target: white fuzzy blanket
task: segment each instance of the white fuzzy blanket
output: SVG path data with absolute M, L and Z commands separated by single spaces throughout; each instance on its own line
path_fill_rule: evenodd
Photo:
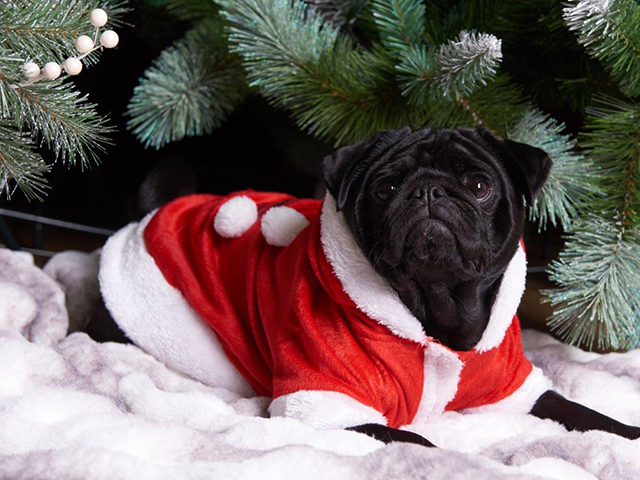
M 447 413 L 437 422 L 411 427 L 442 448 L 432 449 L 406 444 L 384 445 L 362 434 L 344 431 L 316 431 L 295 420 L 282 418 L 266 419 L 267 398 L 241 398 L 223 389 L 209 387 L 179 375 L 134 346 L 97 343 L 81 332 L 62 338 L 69 322 L 67 308 L 76 329 L 81 329 L 83 302 L 72 296 L 95 295 L 95 261 L 76 253 L 50 263 L 45 270 L 59 282 L 55 283 L 25 258 L 0 250 L 0 480 L 172 479 L 415 479 L 495 479 L 510 478 L 605 479 L 640 479 L 640 441 L 630 441 L 604 432 L 568 433 L 560 425 L 525 415 L 487 413 L 477 414 Z M 544 334 L 526 330 L 524 340 L 528 356 L 555 384 L 558 392 L 629 424 L 640 425 L 640 351 L 603 355 L 587 353 L 562 344 Z M 62 290 L 67 292 L 67 307 L 63 303 Z

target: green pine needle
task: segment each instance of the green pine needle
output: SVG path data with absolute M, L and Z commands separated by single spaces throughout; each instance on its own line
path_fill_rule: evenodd
M 94 30 L 89 21 L 91 10 L 100 6 L 108 12 L 110 25 L 120 25 L 118 18 L 126 11 L 122 0 L 18 0 L 9 2 L 0 0 L 0 120 L 2 124 L 0 172 L 0 195 L 10 195 L 18 187 L 29 198 L 42 199 L 46 190 L 44 176 L 48 169 L 40 155 L 34 152 L 34 146 L 47 146 L 59 160 L 67 165 L 79 164 L 85 168 L 98 161 L 98 155 L 108 143 L 107 134 L 113 131 L 91 103 L 75 89 L 75 85 L 59 80 L 41 80 L 30 85 L 21 69 L 28 60 L 34 61 L 42 68 L 49 61 L 63 62 L 67 57 L 78 55 L 75 45 L 76 38 L 83 34 L 92 35 Z M 84 64 L 90 64 L 98 60 L 95 53 L 84 58 Z
M 468 97 L 475 91 L 478 85 L 486 85 L 496 74 L 498 66 L 502 58 L 501 41 L 492 35 L 474 32 L 461 31 L 457 39 L 441 45 L 434 58 L 435 62 L 435 69 L 432 81 L 437 88 L 438 92 L 447 97 L 458 98 Z
M 537 221 L 540 229 L 545 229 L 549 222 L 554 226 L 560 224 L 566 231 L 570 228 L 572 220 L 577 216 L 579 210 L 586 200 L 594 197 L 599 191 L 592 186 L 597 183 L 598 173 L 594 168 L 591 160 L 576 151 L 576 141 L 567 135 L 563 135 L 564 126 L 540 111 L 531 108 L 525 115 L 510 131 L 508 137 L 512 140 L 528 144 L 545 150 L 553 162 L 549 176 L 540 194 L 530 207 L 529 218 L 533 221 Z
M 95 8 L 103 8 L 109 16 L 109 25 L 120 25 L 119 19 L 127 10 L 123 0 L 109 0 L 105 2 L 98 0 L 16 0 L 9 2 L 0 2 L 0 43 L 2 47 L 17 53 L 25 59 L 33 60 L 41 66 L 50 61 L 62 62 L 67 58 L 78 54 L 75 44 L 77 37 L 84 34 L 92 36 L 94 29 L 89 20 L 91 10 Z M 98 57 L 94 54 L 86 57 L 85 63 L 95 62 Z
M 239 59 L 228 51 L 222 32 L 222 25 L 216 18 L 210 18 L 202 21 L 172 47 L 162 52 L 159 58 L 149 67 L 140 83 L 135 89 L 127 113 L 130 118 L 127 125 L 141 142 L 156 149 L 185 137 L 207 134 L 221 125 L 228 115 L 245 96 L 244 76 Z
M 278 0 L 239 0 L 223 2 L 223 13 L 230 22 L 229 37 L 234 50 L 242 56 L 251 86 L 258 88 L 273 104 L 290 109 L 299 125 L 320 138 L 333 138 L 337 144 L 356 141 L 380 130 L 414 123 L 411 112 L 406 106 L 394 81 L 395 71 L 387 53 L 380 47 L 369 50 L 356 46 L 334 26 L 325 22 L 322 15 L 300 1 L 285 2 Z
M 86 168 L 99 161 L 98 153 L 104 151 L 104 145 L 110 143 L 107 134 L 113 131 L 112 127 L 107 126 L 107 119 L 96 112 L 94 105 L 87 101 L 87 97 L 80 94 L 71 84 L 56 80 L 57 81 L 40 82 L 17 90 L 18 103 L 14 118 L 17 123 L 30 132 L 33 138 L 48 146 L 57 159 L 71 166 L 79 164 L 82 168 Z
M 28 199 L 42 200 L 47 188 L 44 174 L 48 172 L 49 168 L 35 150 L 35 145 L 28 134 L 21 132 L 8 122 L 0 121 L 0 195 L 4 195 L 10 200 L 15 188 L 19 188 Z
M 597 169 L 597 186 L 605 193 L 586 205 L 589 211 L 601 214 L 607 213 L 620 219 L 621 228 L 640 227 L 640 165 L 640 105 L 623 102 L 607 98 L 599 98 L 596 104 L 588 110 L 591 115 L 581 138 L 581 144 Z
M 582 137 L 586 155 L 592 160 L 597 173 L 591 183 L 604 193 L 586 202 L 583 211 L 591 212 L 572 227 L 574 233 L 567 242 L 559 260 L 551 265 L 551 277 L 560 287 L 545 293 L 556 308 L 548 324 L 570 342 L 591 348 L 596 345 L 600 348 L 637 348 L 640 334 L 640 239 L 638 218 L 640 199 L 637 186 L 640 181 L 640 106 L 604 98 L 600 100 L 597 107 L 591 109 L 592 116 Z
M 564 10 L 565 21 L 570 30 L 575 31 L 578 37 L 578 41 L 586 48 L 588 53 L 599 59 L 606 68 L 610 71 L 613 78 L 619 82 L 622 92 L 626 95 L 632 97 L 640 94 L 640 27 L 640 7 L 635 0 L 571 0 Z
M 382 44 L 390 50 L 394 55 L 400 59 L 412 48 L 420 47 L 424 40 L 424 26 L 425 4 L 420 0 L 374 0 L 372 3 L 373 15 L 381 37 Z
M 455 40 L 450 40 L 436 48 L 425 43 L 425 4 L 420 0 L 375 0 L 373 4 L 373 13 L 380 35 L 382 43 L 401 62 L 397 67 L 400 73 L 403 94 L 409 97 L 411 103 L 419 105 L 424 103 L 430 91 L 435 95 L 454 99 L 467 97 L 473 93 L 478 85 L 486 85 L 495 75 L 502 56 L 501 43 L 495 36 L 471 31 L 461 31 Z
M 418 106 L 427 104 L 435 99 L 439 100 L 432 90 L 436 68 L 435 61 L 436 47 L 412 46 L 405 53 L 401 61 L 397 66 L 398 75 L 403 96 L 407 97 L 409 104 Z M 442 95 L 447 100 L 446 96 Z
M 550 269 L 550 278 L 559 285 L 558 289 L 543 292 L 551 304 L 555 307 L 553 315 L 547 323 L 565 342 L 589 349 L 629 349 L 638 347 L 640 335 L 640 243 L 640 237 L 636 231 L 629 231 L 623 236 L 618 222 L 592 215 L 588 215 L 574 224 L 573 233 L 568 239 L 559 259 L 553 262 Z

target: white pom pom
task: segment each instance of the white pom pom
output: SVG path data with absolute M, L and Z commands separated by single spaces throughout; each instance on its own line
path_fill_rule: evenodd
M 118 45 L 119 41 L 119 36 L 114 30 L 108 30 L 101 34 L 100 41 L 101 45 L 107 48 L 113 48 Z
M 48 62 L 43 69 L 43 73 L 46 78 L 53 80 L 57 78 L 61 75 L 61 66 L 55 62 Z
M 83 67 L 81 61 L 76 58 L 72 57 L 65 60 L 64 64 L 64 68 L 66 72 L 70 75 L 78 75 L 81 71 Z
M 86 35 L 82 35 L 77 38 L 76 43 L 76 47 L 79 52 L 84 54 L 89 52 L 93 49 L 94 45 L 93 39 Z
M 32 62 L 27 62 L 22 66 L 23 74 L 28 78 L 34 78 L 40 75 L 40 68 L 36 63 Z
M 280 247 L 285 247 L 291 244 L 300 232 L 310 224 L 305 216 L 296 210 L 285 206 L 278 206 L 269 209 L 262 218 L 261 225 L 261 231 L 268 244 Z
M 93 26 L 98 27 L 102 27 L 107 23 L 108 17 L 107 13 L 102 9 L 98 8 L 91 11 L 90 16 L 90 22 Z
M 256 203 L 248 197 L 244 196 L 237 196 L 224 203 L 219 209 L 214 220 L 214 229 L 221 237 L 230 238 L 238 237 L 245 233 L 257 221 L 258 215 L 258 211 Z

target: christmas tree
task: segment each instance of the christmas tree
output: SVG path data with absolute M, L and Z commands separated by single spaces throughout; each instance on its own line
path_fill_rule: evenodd
M 45 176 L 50 167 L 41 154 L 40 147 L 45 147 L 53 154 L 53 158 L 71 166 L 78 164 L 83 168 L 98 160 L 98 155 L 108 141 L 109 127 L 104 117 L 99 115 L 86 95 L 82 95 L 68 78 L 81 72 L 83 65 L 90 65 L 96 61 L 99 49 L 117 46 L 118 35 L 113 30 L 101 30 L 106 24 L 117 25 L 117 19 L 125 10 L 122 0 L 110 0 L 103 2 L 92 0 L 17 0 L 9 2 L 0 2 L 0 194 L 9 197 L 19 187 L 27 197 L 41 199 L 47 188 Z
M 638 161 L 640 153 L 640 107 L 632 101 L 640 94 L 640 7 L 632 1 L 614 1 L 585 0 L 572 3 L 564 9 L 565 23 L 590 56 L 599 60 L 619 89 L 615 97 L 601 97 L 588 109 L 589 117 L 582 139 L 582 147 L 598 168 L 590 184 L 598 194 L 585 205 L 579 221 L 575 223 L 559 260 L 552 264 L 551 276 L 561 287 L 548 293 L 549 299 L 556 308 L 549 324 L 569 342 L 590 347 L 622 349 L 636 348 L 640 343 L 640 233 L 638 229 L 638 193 L 635 186 L 639 179 Z
M 549 324 L 567 341 L 589 348 L 635 348 L 640 340 L 640 248 L 636 217 L 637 139 L 638 108 L 631 100 L 640 93 L 640 10 L 634 1 L 573 0 L 566 6 L 550 0 L 487 1 L 353 0 L 183 0 L 172 0 L 167 6 L 179 19 L 193 22 L 192 30 L 156 60 L 136 89 L 129 110 L 131 128 L 143 143 L 157 148 L 190 135 L 202 135 L 219 125 L 247 93 L 262 95 L 277 108 L 287 109 L 300 128 L 336 145 L 355 142 L 379 130 L 404 126 L 484 127 L 504 137 L 543 148 L 555 163 L 542 195 L 530 207 L 530 217 L 542 228 L 552 223 L 572 232 L 560 259 L 552 264 L 551 275 L 560 287 L 547 293 L 556 310 Z M 549 113 L 570 110 L 569 118 L 581 132 L 577 138 L 568 134 L 564 124 Z

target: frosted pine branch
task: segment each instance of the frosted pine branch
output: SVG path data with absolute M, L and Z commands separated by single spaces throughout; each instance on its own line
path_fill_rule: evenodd
M 498 65 L 502 59 L 501 40 L 492 35 L 483 33 L 461 31 L 457 39 L 446 43 L 441 46 L 435 56 L 436 70 L 433 81 L 435 86 L 447 97 L 461 97 L 470 95 L 478 84 L 484 85 L 495 76 Z
M 91 21 L 92 9 L 102 6 L 110 13 L 104 18 L 117 23 L 117 18 L 126 11 L 123 0 L 0 0 L 0 195 L 10 196 L 16 188 L 20 188 L 27 197 L 41 199 L 46 190 L 44 175 L 49 169 L 35 148 L 46 146 L 54 154 L 55 158 L 69 165 L 80 164 L 84 167 L 97 160 L 108 141 L 106 135 L 114 130 L 107 126 L 105 117 L 98 114 L 95 107 L 69 82 L 63 82 L 60 76 L 63 71 L 70 75 L 78 74 L 82 68 L 81 59 L 87 64 L 95 62 L 95 55 L 88 55 L 100 48 L 117 45 L 117 35 L 114 43 L 101 36 L 101 46 L 96 47 L 89 37 L 90 47 L 79 47 L 75 42 L 88 34 L 98 36 L 99 30 Z
M 554 313 L 548 324 L 564 341 L 590 349 L 597 347 L 601 349 L 626 349 L 637 348 L 640 325 L 640 246 L 637 232 L 629 232 L 624 238 L 615 220 L 607 220 L 592 215 L 576 223 L 574 233 L 569 237 L 559 260 L 552 263 L 549 277 L 558 284 L 560 288 L 544 292 L 554 309 Z
M 42 158 L 36 151 L 36 146 L 28 133 L 21 132 L 10 123 L 5 121 L 0 121 L 0 195 L 5 195 L 9 200 L 15 188 L 20 188 L 27 198 L 41 200 L 46 190 L 46 183 L 43 176 L 49 169 Z
M 602 32 L 607 33 L 611 26 L 611 6 L 614 0 L 583 0 L 578 2 L 574 1 L 563 9 L 565 22 L 570 31 L 574 31 L 583 32 L 585 27 L 589 28 L 589 24 L 602 23 Z M 592 30 L 586 32 L 587 34 L 579 41 L 584 45 L 589 45 L 593 43 L 598 39 L 592 34 L 596 33 Z
M 527 111 L 523 117 L 510 131 L 508 137 L 512 140 L 529 144 L 544 150 L 553 161 L 552 169 L 540 195 L 534 201 L 530 207 L 529 214 L 530 219 L 538 221 L 540 229 L 544 229 L 549 222 L 554 226 L 560 224 L 567 230 L 585 199 L 592 198 L 595 193 L 593 184 L 596 183 L 599 173 L 594 169 L 591 161 L 575 150 L 576 143 L 575 139 L 561 133 L 565 126 L 538 110 L 532 109 Z
M 213 129 L 219 127 L 229 114 L 245 96 L 246 90 L 243 71 L 238 57 L 229 53 L 220 21 L 214 17 L 202 21 L 171 47 L 165 50 L 161 54 L 146 71 L 129 104 L 127 114 L 130 118 L 128 127 L 144 145 L 159 148 L 170 142 L 177 141 L 187 136 L 197 136 L 211 133 Z
M 56 160 L 60 160 L 69 165 L 79 164 L 84 167 L 89 167 L 92 162 L 98 162 L 98 154 L 104 151 L 104 145 L 109 144 L 108 134 L 115 130 L 107 124 L 107 119 L 96 112 L 96 106 L 88 101 L 88 97 L 79 93 L 71 84 L 57 80 L 37 84 L 18 89 L 19 115 L 14 118 L 17 124 L 31 133 L 32 138 L 41 144 L 46 144 L 55 155 Z
M 117 25 L 121 16 L 127 11 L 123 0 L 111 0 L 104 2 L 97 0 L 15 0 L 10 2 L 0 2 L 0 35 L 3 47 L 23 55 L 42 64 L 49 61 L 63 62 L 67 57 L 77 54 L 75 43 L 76 37 L 87 33 L 87 28 L 89 12 L 94 8 L 100 7 L 106 10 L 110 18 L 110 25 Z M 95 63 L 97 56 L 87 57 L 86 63 Z
M 640 30 L 638 26 L 640 22 L 640 8 L 634 0 L 587 0 L 577 1 L 573 0 L 564 9 L 564 20 L 569 29 L 576 32 L 579 44 L 583 44 L 589 54 L 601 60 L 604 65 L 611 73 L 614 79 L 619 82 L 621 90 L 628 96 L 635 96 L 640 94 Z

